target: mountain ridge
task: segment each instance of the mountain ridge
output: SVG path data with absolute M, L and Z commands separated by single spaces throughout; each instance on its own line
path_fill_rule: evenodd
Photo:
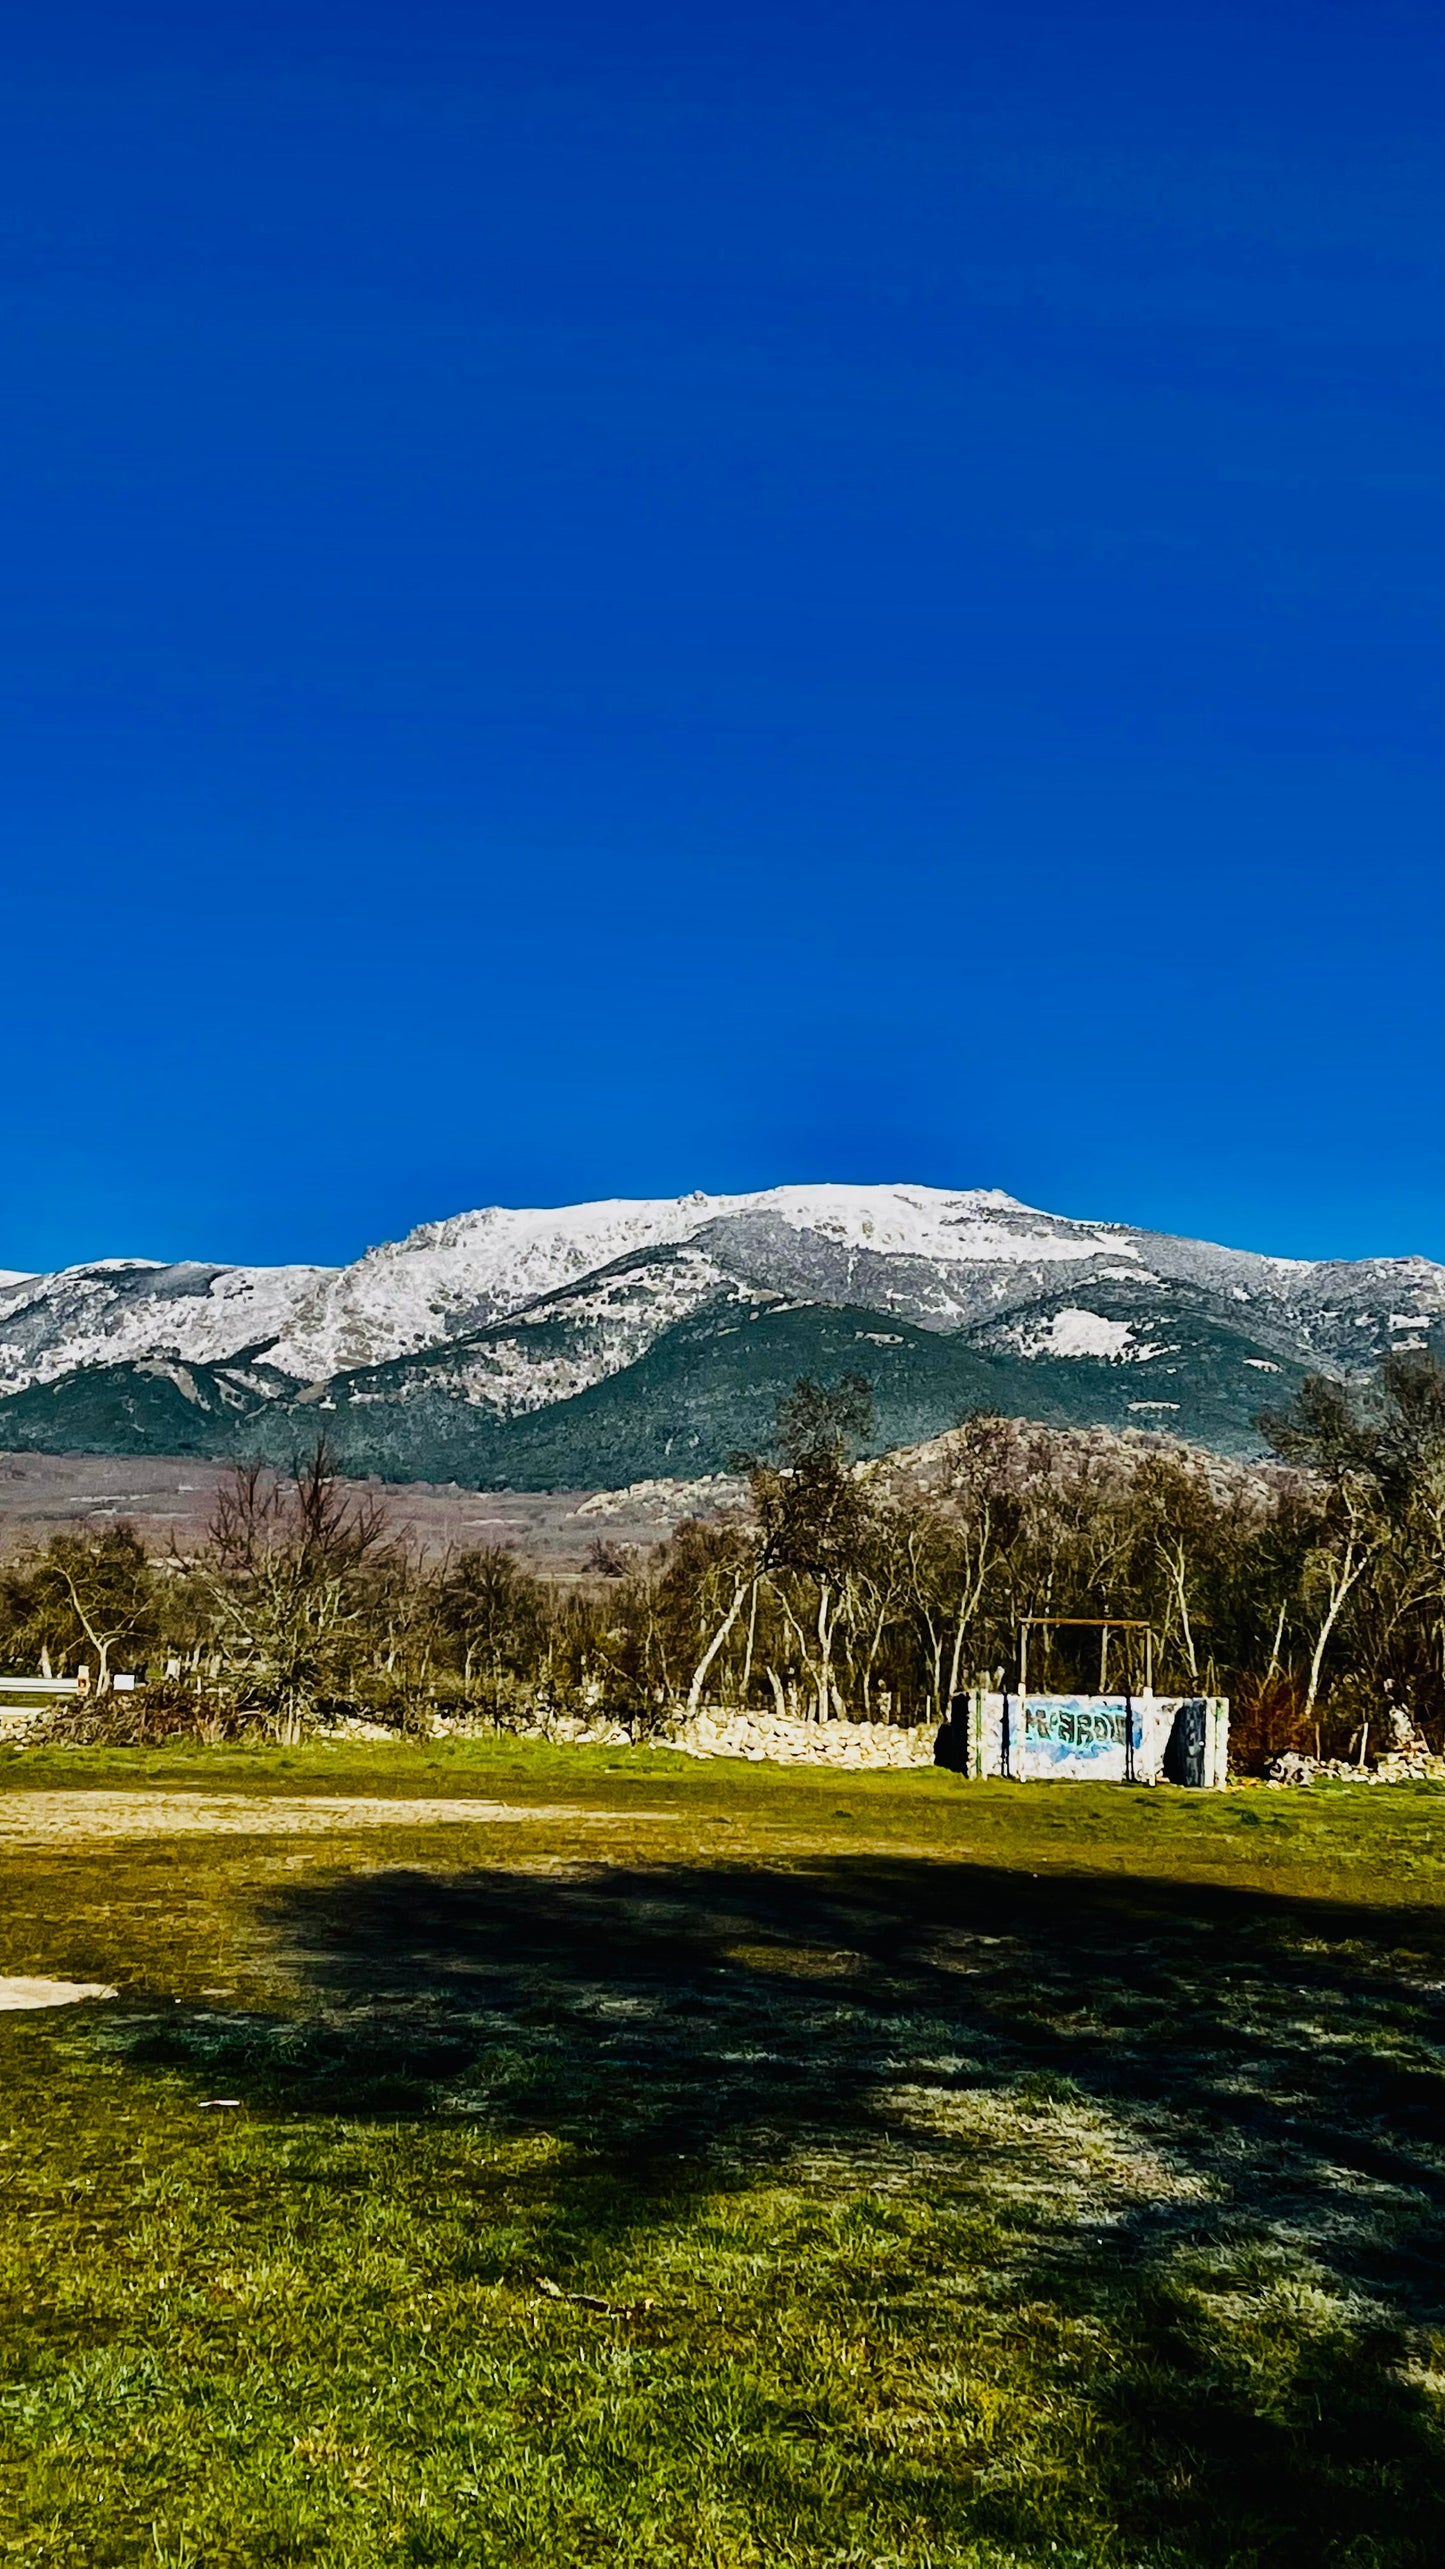
M 491 1207 L 430 1223 L 340 1269 L 113 1260 L 0 1283 L 0 1448 L 131 1453 L 290 1450 L 323 1425 L 352 1468 L 497 1485 L 542 1469 L 576 1486 L 619 1474 L 722 1469 L 737 1446 L 757 1441 L 759 1406 L 798 1372 L 844 1368 L 849 1347 L 872 1382 L 880 1424 L 918 1438 L 950 1425 L 960 1403 L 1063 1425 L 1155 1426 L 1240 1455 L 1258 1449 L 1255 1412 L 1287 1396 L 1309 1370 L 1359 1376 L 1393 1346 L 1445 1348 L 1445 1269 L 1425 1259 L 1295 1260 L 1034 1209 L 1000 1190 L 824 1185 L 535 1209 Z

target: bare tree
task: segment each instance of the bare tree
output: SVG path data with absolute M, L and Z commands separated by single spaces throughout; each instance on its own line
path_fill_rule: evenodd
M 209 1585 L 220 1657 L 233 1686 L 261 1712 L 283 1744 L 295 1744 L 313 1723 L 327 1698 L 336 1696 L 345 1673 L 345 1643 L 360 1621 L 362 1573 L 379 1566 L 388 1543 L 385 1512 L 376 1496 L 343 1483 L 323 1440 L 282 1480 L 249 1463 L 238 1467 L 222 1490 L 211 1525 L 212 1555 L 202 1572 Z

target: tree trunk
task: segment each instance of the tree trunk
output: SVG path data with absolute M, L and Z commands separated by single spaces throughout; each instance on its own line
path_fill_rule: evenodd
M 696 1717 L 707 1674 L 730 1634 L 739 1614 L 748 1586 L 747 1580 L 739 1580 L 730 1605 L 694 1671 L 687 1700 L 688 1719 Z
M 864 1716 L 866 1720 L 872 1721 L 872 1688 L 874 1671 L 886 1624 L 887 1606 L 886 1600 L 877 1616 L 871 1643 L 864 1666 L 862 1685 Z
M 967 1592 L 960 1596 L 959 1607 L 955 1625 L 947 1704 L 941 1711 L 941 1719 L 951 1719 L 953 1702 L 958 1692 L 962 1648 L 965 1631 L 978 1607 L 979 1589 L 976 1583 L 971 1593 Z
M 820 1582 L 816 1628 L 819 1647 L 819 1666 L 817 1684 L 817 1718 L 820 1722 L 827 1719 L 832 1686 L 831 1675 L 831 1657 L 832 1629 L 828 1611 L 832 1591 L 827 1584 Z
M 751 1599 L 748 1632 L 740 1692 L 742 1702 L 745 1706 L 750 1688 L 757 1624 L 759 1587 L 760 1583 L 756 1575 L 751 1582 Z
M 1332 1574 L 1329 1606 L 1320 1628 L 1312 1655 L 1305 1712 L 1307 1717 L 1313 1714 L 1317 1699 L 1325 1652 L 1331 1635 L 1350 1592 L 1364 1568 L 1368 1553 L 1362 1548 L 1357 1558 L 1355 1543 L 1351 1538 L 1337 1571 Z
M 1186 1558 L 1182 1544 L 1177 1546 L 1170 1562 L 1170 1574 L 1177 1598 L 1181 1625 L 1191 1680 L 1197 1682 L 1198 1674 L 1197 1653 L 1188 1610 Z

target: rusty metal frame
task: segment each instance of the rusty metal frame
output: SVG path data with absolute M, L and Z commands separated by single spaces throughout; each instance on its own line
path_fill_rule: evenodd
M 1099 1695 L 1107 1694 L 1107 1654 L 1111 1633 L 1138 1630 L 1146 1635 L 1146 1655 L 1145 1692 L 1152 1694 L 1156 1636 L 1153 1624 L 1143 1618 L 1031 1615 L 1019 1618 L 1019 1694 L 1021 1709 L 1026 1705 L 1028 1633 L 1032 1629 L 1083 1628 L 1100 1630 L 1101 1639 Z

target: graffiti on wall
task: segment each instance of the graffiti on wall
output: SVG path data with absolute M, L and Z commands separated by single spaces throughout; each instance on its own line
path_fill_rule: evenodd
M 1126 1697 L 1053 1696 L 1026 1701 L 1023 1743 L 1030 1769 L 1118 1764 L 1140 1741 L 1139 1715 Z
M 975 1777 L 1151 1783 L 1165 1781 L 1195 1788 L 1224 1786 L 1227 1773 L 1229 1709 L 1227 1699 L 1138 1696 L 1011 1696 L 980 1689 L 956 1700 L 952 1718 L 938 1732 L 936 1762 Z

